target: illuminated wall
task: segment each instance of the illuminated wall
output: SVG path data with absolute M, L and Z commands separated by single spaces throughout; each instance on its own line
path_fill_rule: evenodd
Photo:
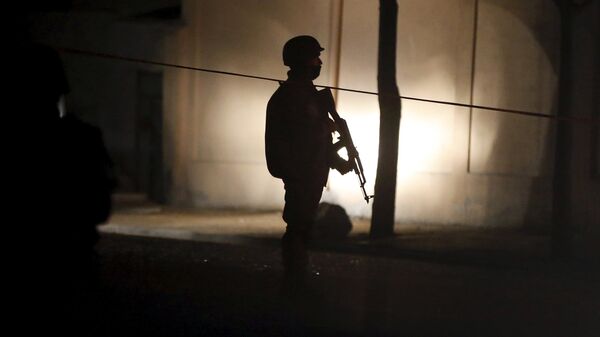
M 550 127 L 544 119 L 508 115 L 504 113 L 404 100 L 400 139 L 396 217 L 400 223 L 494 225 L 504 226 L 546 222 L 549 215 L 551 193 L 549 181 L 551 158 Z M 447 101 L 551 113 L 555 107 L 558 39 L 558 14 L 551 0 L 479 0 L 475 61 L 472 56 L 475 0 L 399 0 L 397 76 L 401 94 Z M 285 79 L 286 70 L 280 59 L 282 45 L 290 37 L 301 34 L 315 35 L 326 49 L 323 55 L 324 69 L 317 83 L 372 91 L 376 91 L 378 1 L 349 0 L 313 1 L 184 1 L 185 26 L 165 43 L 166 61 L 175 63 Z M 177 70 L 165 70 L 166 161 L 172 182 L 170 199 L 176 203 L 187 203 L 197 206 L 266 209 L 280 209 L 283 204 L 282 183 L 269 176 L 265 166 L 263 136 L 266 103 L 278 83 Z M 372 192 L 377 160 L 378 108 L 376 96 L 338 92 L 338 110 L 347 120 L 364 163 L 369 188 Z M 323 199 L 340 203 L 353 215 L 370 217 L 370 207 L 362 200 L 355 176 L 332 173 Z
M 278 87 L 278 83 L 176 70 L 165 74 L 167 134 L 171 139 L 166 148 L 172 166 L 169 170 L 173 181 L 171 200 L 201 206 L 242 207 L 279 209 L 283 199 L 283 185 L 268 174 L 264 157 L 264 138 L 265 107 L 270 96 Z M 280 78 L 286 78 L 286 69 L 281 62 L 281 47 L 292 35 L 313 34 L 330 50 L 337 33 L 338 6 L 335 2 L 321 1 L 255 1 L 189 1 L 184 3 L 187 26 L 167 43 L 168 62 Z M 323 70 L 321 77 L 324 83 L 331 83 L 333 75 L 332 68 L 328 67 Z M 335 64 L 335 53 L 325 54 L 324 63 Z

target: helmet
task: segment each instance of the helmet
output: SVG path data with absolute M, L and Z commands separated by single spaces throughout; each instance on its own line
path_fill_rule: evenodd
M 319 56 L 320 52 L 324 50 L 319 43 L 314 37 L 306 35 L 300 35 L 302 36 L 297 36 L 287 41 L 283 48 L 283 63 L 287 66 L 292 66 L 304 63 L 306 61 Z

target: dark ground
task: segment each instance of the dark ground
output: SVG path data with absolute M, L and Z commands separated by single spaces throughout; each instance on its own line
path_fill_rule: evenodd
M 277 240 L 254 244 L 228 244 L 103 234 L 97 249 L 99 266 L 97 281 L 87 284 L 72 278 L 65 284 L 74 284 L 62 298 L 66 312 L 55 311 L 52 316 L 59 335 L 94 336 L 438 336 L 598 336 L 600 332 L 600 274 L 590 264 L 576 265 L 539 259 L 521 259 L 508 255 L 483 255 L 476 252 L 455 252 L 447 254 L 435 254 L 370 247 L 347 249 L 322 245 L 312 255 L 312 272 L 309 291 L 295 298 L 283 297 L 280 292 L 281 271 Z M 74 293 L 75 300 L 66 300 Z

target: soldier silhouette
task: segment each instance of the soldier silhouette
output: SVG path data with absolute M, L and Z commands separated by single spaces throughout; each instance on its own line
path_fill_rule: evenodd
M 290 67 L 287 80 L 274 92 L 267 105 L 265 143 L 267 165 L 272 176 L 283 180 L 285 191 L 285 204 L 283 212 L 283 218 L 287 225 L 282 240 L 282 260 L 285 272 L 283 284 L 291 289 L 298 289 L 305 285 L 309 262 L 307 246 L 324 186 L 326 185 L 330 168 L 334 168 L 344 174 L 352 169 L 350 164 L 338 156 L 332 143 L 332 133 L 335 129 L 334 122 L 329 118 L 327 109 L 323 107 L 317 91 L 312 81 L 319 76 L 322 64 L 320 54 L 324 50 L 314 37 L 303 35 L 292 38 L 283 46 L 283 64 Z

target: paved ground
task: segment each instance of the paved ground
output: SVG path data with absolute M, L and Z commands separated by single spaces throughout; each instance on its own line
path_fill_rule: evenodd
M 499 336 L 596 336 L 600 330 L 600 278 L 597 273 L 564 266 L 535 265 L 532 269 L 448 263 L 397 257 L 393 258 L 322 251 L 313 252 L 310 290 L 294 300 L 280 294 L 281 271 L 277 247 L 215 243 L 136 237 L 106 234 L 99 245 L 101 290 L 92 294 L 90 302 L 97 309 L 92 325 L 93 335 L 184 336 Z
M 432 258 L 434 256 L 444 259 L 452 259 L 457 256 L 468 258 L 481 258 L 486 265 L 496 259 L 504 263 L 512 257 L 513 263 L 530 259 L 544 259 L 548 257 L 550 250 L 548 235 L 503 229 L 478 229 L 456 226 L 430 226 L 410 224 L 400 224 L 396 226 L 397 236 L 389 240 L 369 241 L 367 236 L 370 224 L 367 219 L 352 219 L 352 231 L 342 240 L 322 240 L 318 235 L 314 238 L 318 246 L 324 246 L 330 249 L 363 253 L 370 252 L 380 255 L 395 255 Z M 121 196 L 117 203 L 117 208 L 108 223 L 99 229 L 104 233 L 133 235 L 137 236 L 167 238 L 208 242 L 247 244 L 275 244 L 284 233 L 285 223 L 281 220 L 281 211 L 263 212 L 252 212 L 233 210 L 203 210 L 162 207 L 138 199 L 134 196 Z
M 75 331 L 72 335 L 113 336 L 597 336 L 600 332 L 600 273 L 595 265 L 553 261 L 548 258 L 548 241 L 546 236 L 505 230 L 474 231 L 457 228 L 444 231 L 405 226 L 396 238 L 374 242 L 365 239 L 366 230 L 359 223 L 347 239 L 338 241 L 317 241 L 312 254 L 312 271 L 308 291 L 292 298 L 281 295 L 281 273 L 278 239 L 283 230 L 277 213 L 202 212 L 144 207 L 120 208 L 103 231 L 98 248 L 98 275 L 89 287 L 76 286 L 66 325 L 72 328 L 83 322 L 84 329 Z

